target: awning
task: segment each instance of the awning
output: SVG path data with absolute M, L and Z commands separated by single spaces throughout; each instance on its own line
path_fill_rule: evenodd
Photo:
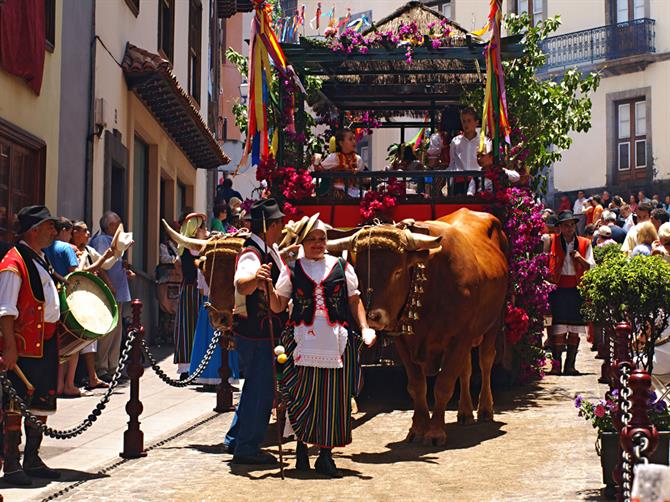
M 204 121 L 191 98 L 181 86 L 173 72 L 170 62 L 157 55 L 128 43 L 122 65 L 128 88 L 134 92 L 196 168 L 212 169 L 230 162 L 230 158 L 224 153 Z

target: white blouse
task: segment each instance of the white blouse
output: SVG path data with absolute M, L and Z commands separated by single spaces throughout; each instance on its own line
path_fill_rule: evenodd
M 324 280 L 331 272 L 338 262 L 338 258 L 334 256 L 326 254 L 323 259 L 315 260 L 305 258 L 301 258 L 296 262 L 296 266 L 301 265 L 305 273 L 318 285 L 315 292 L 315 299 L 318 306 L 325 305 L 323 290 L 321 284 Z M 291 282 L 290 268 L 286 267 L 282 270 L 275 287 L 278 295 L 285 298 L 291 298 L 293 290 L 293 286 Z M 358 280 L 355 271 L 348 262 L 345 267 L 345 274 L 348 296 L 360 295 L 358 288 Z M 325 315 L 324 311 L 317 311 L 317 315 Z

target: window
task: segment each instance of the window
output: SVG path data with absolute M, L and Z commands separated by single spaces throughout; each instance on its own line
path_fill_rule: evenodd
M 55 0 L 45 0 L 45 35 L 47 50 L 53 52 L 55 45 Z
M 516 0 L 516 8 L 515 12 L 519 15 L 523 13 L 528 13 L 529 16 L 534 27 L 538 23 L 544 19 L 544 0 Z
M 453 7 L 452 2 L 453 1 L 449 0 L 443 2 L 436 5 L 436 10 L 440 13 L 445 17 L 449 19 L 453 19 Z
M 188 85 L 189 93 L 197 103 L 200 103 L 201 63 L 202 22 L 202 8 L 200 0 L 190 0 L 189 7 L 189 64 Z
M 147 272 L 147 236 L 148 220 L 147 216 L 148 210 L 148 168 L 149 146 L 136 136 L 134 142 L 133 185 L 133 202 L 132 221 L 133 225 L 132 229 L 135 242 L 133 246 L 133 265 L 142 270 Z
M 646 100 L 637 98 L 616 103 L 617 129 L 617 169 L 622 181 L 646 177 L 645 169 L 647 165 L 647 105 Z
M 140 0 L 125 0 L 125 2 L 135 17 L 137 17 L 139 13 L 140 5 Z
M 622 23 L 631 21 L 637 19 L 641 19 L 645 17 L 645 0 L 615 0 L 615 4 L 614 6 L 616 13 L 615 20 L 616 18 L 616 23 Z
M 176 209 L 176 213 L 179 218 L 181 217 L 183 212 L 187 205 L 186 198 L 187 191 L 186 186 L 182 183 L 178 181 L 177 184 L 176 205 L 177 205 Z
M 24 206 L 44 203 L 44 180 L 46 152 L 46 146 L 42 141 L 17 128 L 11 124 L 0 119 L 0 240 L 13 241 L 12 231 L 17 212 Z
M 158 49 L 162 56 L 171 61 L 173 61 L 174 36 L 174 19 L 175 9 L 174 0 L 158 0 L 158 6 L 159 10 L 158 15 Z
M 298 4 L 297 0 L 280 0 L 280 4 L 282 12 L 284 17 L 291 16 L 296 14 L 298 8 Z

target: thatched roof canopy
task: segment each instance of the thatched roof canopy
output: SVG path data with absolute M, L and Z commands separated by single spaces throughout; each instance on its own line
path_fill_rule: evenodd
M 365 54 L 353 49 L 352 53 L 335 52 L 322 40 L 301 38 L 298 44 L 284 44 L 283 48 L 289 62 L 300 75 L 318 75 L 324 78 L 321 100 L 310 104 L 319 112 L 335 108 L 341 112 L 357 110 L 379 110 L 386 116 L 409 115 L 423 116 L 425 111 L 439 109 L 458 102 L 465 88 L 481 84 L 485 76 L 484 43 L 462 27 L 419 2 L 412 1 L 376 23 L 362 35 L 369 36 L 390 32 L 395 33 L 404 24 L 416 23 L 419 33 L 428 34 L 431 24 L 447 23 L 451 29 L 450 46 L 433 48 L 428 37 L 424 39 L 424 44 L 412 48 L 412 62 L 407 61 L 406 48 L 391 43 L 372 46 Z M 519 57 L 523 52 L 519 36 L 502 40 L 502 54 L 505 59 Z

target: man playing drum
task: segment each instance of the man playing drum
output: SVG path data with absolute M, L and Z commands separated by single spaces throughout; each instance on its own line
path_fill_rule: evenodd
M 56 237 L 55 220 L 45 206 L 28 206 L 17 212 L 22 240 L 5 255 L 0 264 L 0 347 L 4 360 L 4 366 L 0 370 L 8 370 L 8 376 L 19 397 L 29 403 L 30 410 L 43 422 L 56 411 L 56 391 L 58 367 L 58 353 L 56 327 L 60 317 L 60 305 L 53 270 L 46 260 L 42 250 L 50 245 Z M 25 426 L 26 436 L 23 467 L 20 463 L 21 415 L 6 403 L 2 403 L 7 411 L 5 417 L 4 480 L 12 485 L 25 486 L 33 484 L 30 477 L 58 479 L 60 474 L 46 466 L 38 454 L 42 438 L 42 431 L 26 422 Z M 17 376 L 20 369 L 35 388 L 31 397 L 23 381 Z

